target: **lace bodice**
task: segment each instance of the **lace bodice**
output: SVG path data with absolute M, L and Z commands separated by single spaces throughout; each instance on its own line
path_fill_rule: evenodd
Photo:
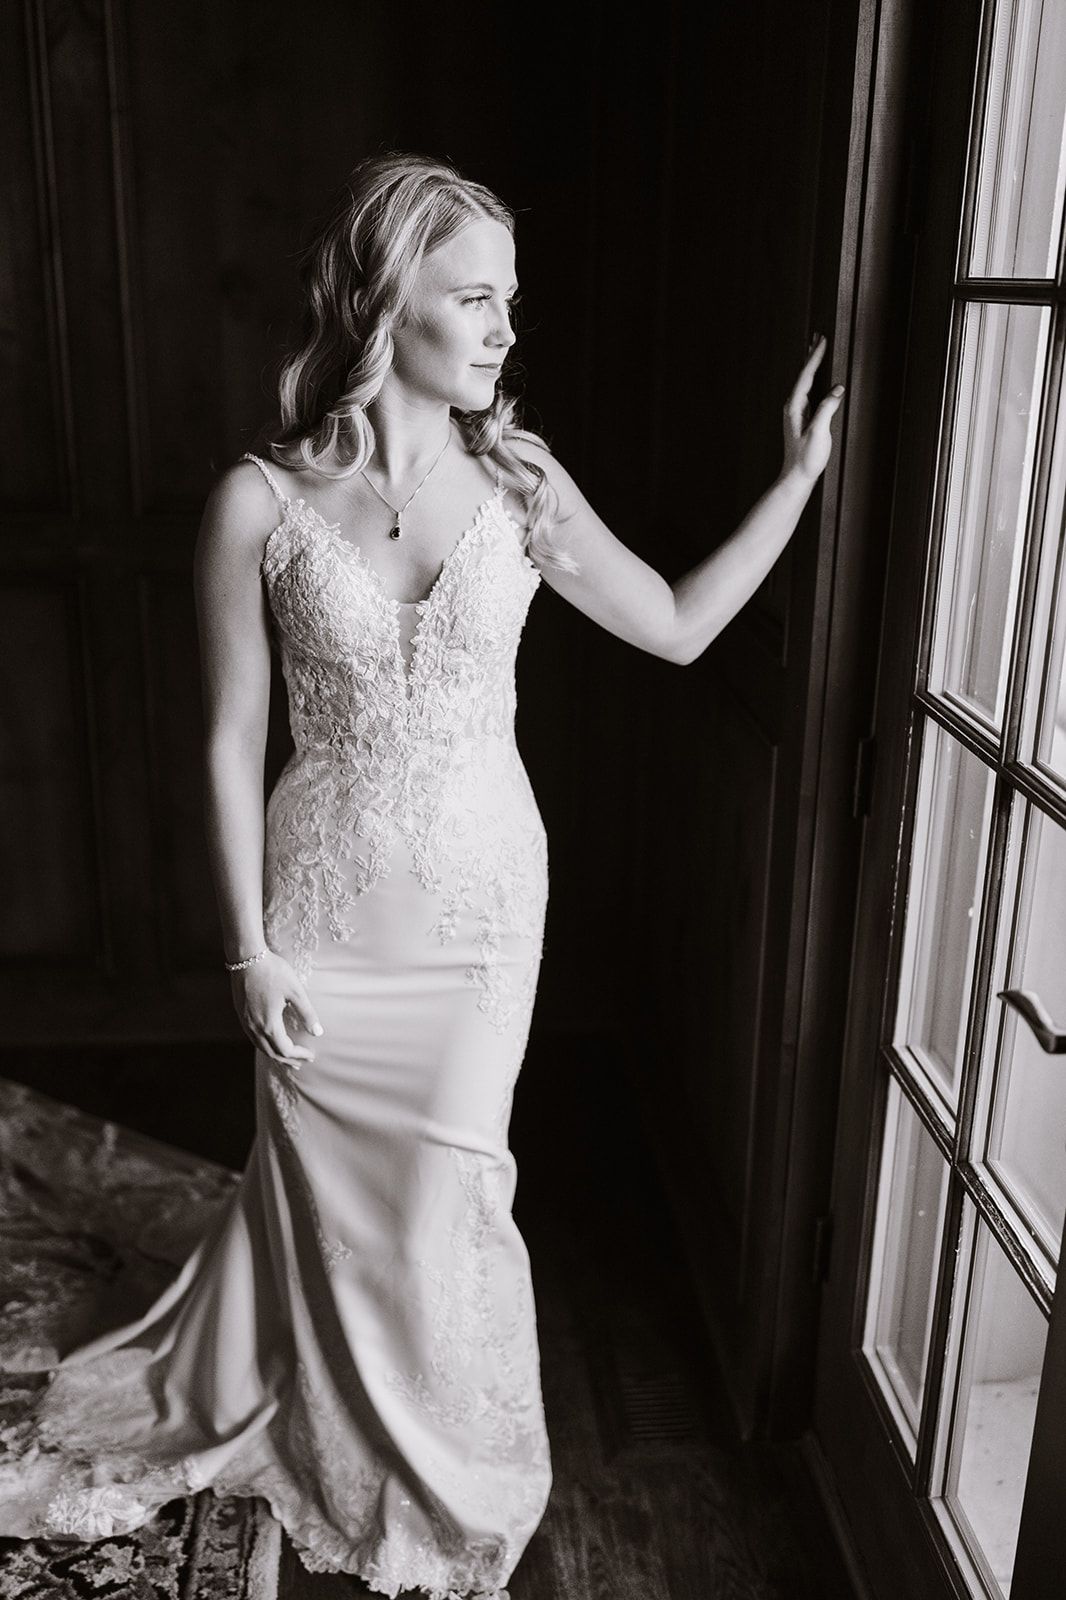
M 401 603 L 391 597 L 362 551 L 302 499 L 288 499 L 265 464 L 249 454 L 273 487 L 283 514 L 266 542 L 261 565 L 285 677 L 294 750 L 268 802 L 264 919 L 269 943 L 290 953 L 300 974 L 308 974 L 324 927 L 335 941 L 349 937 L 355 901 L 385 873 L 397 837 L 409 844 L 419 878 L 441 901 L 436 933 L 446 940 L 459 912 L 470 911 L 483 920 L 485 963 L 473 978 L 484 990 L 485 1010 L 504 1026 L 510 1008 L 501 975 L 493 973 L 492 948 L 504 931 L 537 935 L 546 894 L 543 827 L 514 739 L 516 650 L 540 573 L 523 549 L 522 531 L 505 509 L 499 481 L 446 559 L 428 597 L 408 608 L 415 616 L 408 660 L 402 646 Z

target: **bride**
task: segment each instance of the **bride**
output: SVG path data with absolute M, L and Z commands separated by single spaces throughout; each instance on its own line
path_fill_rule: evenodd
M 0 1480 L 0 1534 L 96 1537 L 141 1526 L 166 1499 L 200 1489 L 265 1497 L 309 1570 L 354 1572 L 379 1593 L 499 1597 L 546 1508 L 551 1480 L 529 1259 L 511 1213 L 517 1173 L 507 1141 L 512 1095 L 524 1054 L 542 952 L 548 879 L 545 829 L 514 738 L 515 658 L 528 608 L 543 581 L 604 629 L 678 665 L 694 661 L 755 591 L 785 546 L 829 457 L 839 385 L 810 414 L 809 393 L 826 341 L 814 340 L 785 407 L 782 471 L 733 533 L 672 585 L 607 529 L 544 440 L 518 426 L 507 370 L 517 285 L 513 214 L 493 193 L 438 161 L 396 152 L 361 162 L 303 260 L 304 329 L 281 370 L 277 424 L 262 455 L 244 456 L 221 475 L 206 504 L 194 561 L 205 711 L 206 819 L 225 959 L 239 1019 L 255 1051 L 256 1138 L 235 1195 L 168 1288 L 138 1320 L 106 1331 L 51 1365 Z M 268 697 L 275 657 L 286 684 L 293 751 L 263 807 Z

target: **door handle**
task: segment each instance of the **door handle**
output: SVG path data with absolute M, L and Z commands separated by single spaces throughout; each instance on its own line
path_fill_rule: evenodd
M 1044 1051 L 1051 1054 L 1066 1054 L 1066 1031 L 1058 1029 L 1035 992 L 1019 989 L 1011 989 L 999 992 L 997 997 L 1020 1014 Z

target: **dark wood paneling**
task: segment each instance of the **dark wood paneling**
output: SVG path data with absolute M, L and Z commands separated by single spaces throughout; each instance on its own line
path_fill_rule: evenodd
M 124 330 L 112 136 L 115 107 L 110 55 L 114 12 L 107 0 L 74 5 L 65 0 L 40 0 L 34 11 L 39 18 L 39 68 L 45 113 L 49 120 L 46 137 L 54 150 L 55 247 L 62 263 L 76 470 L 75 503 L 101 518 L 100 533 L 106 541 L 119 535 L 121 515 L 129 509 Z
M 802 961 L 814 802 L 803 780 L 805 753 L 814 734 L 826 642 L 816 620 L 832 603 L 817 581 L 833 538 L 829 521 L 820 519 L 822 484 L 811 501 L 796 538 L 755 599 L 678 683 L 659 671 L 652 686 L 655 738 L 671 740 L 670 783 L 652 786 L 652 833 L 668 850 L 663 870 L 646 875 L 648 926 L 677 924 L 691 930 L 683 960 L 656 968 L 645 1029 L 650 1055 L 664 1028 L 675 1044 L 682 1095 L 659 1120 L 662 1163 L 669 1167 L 678 1118 L 689 1115 L 688 1144 L 701 1178 L 674 1173 L 678 1214 L 744 1430 L 763 1427 L 769 1406 L 779 1314 L 775 1285 L 782 1270 L 788 1182 L 796 1175 L 787 1155 L 795 1082 L 794 964 Z M 764 0 L 703 15 L 678 8 L 679 130 L 671 162 L 671 247 L 662 319 L 667 421 L 662 431 L 658 496 L 674 508 L 662 564 L 671 573 L 692 565 L 733 529 L 780 469 L 782 407 L 815 328 L 832 336 L 823 382 L 840 375 L 834 336 L 857 7 L 828 0 L 799 12 Z M 832 1124 L 832 1076 L 817 1103 L 821 1117 Z M 660 1085 L 650 1065 L 645 1094 L 655 1118 Z M 668 697 L 684 704 L 684 712 L 656 716 Z M 809 1261 L 809 1236 L 790 1245 Z M 685 860 L 672 863 L 667 840 Z
M 94 810 L 86 731 L 86 705 L 79 682 L 83 642 L 76 585 L 58 578 L 34 584 L 5 583 L 0 590 L 0 814 L 3 818 L 3 914 L 0 918 L 0 952 L 7 961 L 34 962 L 51 967 L 94 961 L 99 931 L 98 882 L 92 832 Z
M 765 1001 L 763 954 L 767 943 L 776 751 L 751 715 L 727 692 L 713 703 L 712 719 L 691 717 L 674 723 L 671 730 L 683 781 L 676 791 L 688 801 L 677 808 L 677 837 L 688 841 L 674 933 L 676 942 L 671 968 L 677 981 L 682 1034 L 678 1060 L 705 1151 L 709 1207 L 714 1209 L 716 1233 L 728 1221 L 730 1258 L 722 1261 L 721 1285 L 736 1302 L 743 1296 L 753 1157 L 758 1133 L 752 1118 L 759 1065 L 760 1019 Z
M 63 505 L 66 479 L 60 421 L 66 387 L 56 325 L 56 261 L 51 250 L 52 164 L 34 51 L 25 31 L 27 15 L 33 28 L 33 13 L 13 4 L 0 8 L 0 146 L 6 155 L 0 170 L 0 232 L 6 243 L 0 281 L 0 338 L 7 380 L 0 390 L 0 433 L 5 441 L 0 461 L 0 502 L 14 511 L 42 511 Z
M 173 8 L 130 8 L 129 24 L 136 228 L 134 251 L 141 299 L 140 336 L 146 407 L 145 496 L 148 508 L 200 510 L 210 473 L 239 454 L 273 411 L 269 368 L 280 354 L 296 310 L 296 257 L 312 219 L 350 168 L 388 131 L 391 84 L 402 64 L 382 33 L 386 10 L 376 5 L 317 4 L 313 13 L 282 7 L 219 6 L 202 2 Z M 180 112 L 181 138 L 174 139 L 175 107 Z
M 166 975 L 190 971 L 209 971 L 217 966 L 218 929 L 203 820 L 202 713 L 198 676 L 188 670 L 198 653 L 192 588 L 184 573 L 179 577 L 143 576 L 140 607 L 146 693 L 146 750 L 152 782 L 152 855 L 157 936 Z

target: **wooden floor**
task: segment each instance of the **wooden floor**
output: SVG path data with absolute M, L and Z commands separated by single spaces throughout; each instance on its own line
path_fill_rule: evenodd
M 854 1600 L 796 1446 L 741 1445 L 735 1438 L 646 1149 L 631 1114 L 625 1082 L 606 1043 L 534 1037 L 519 1082 L 510 1134 L 519 1174 L 515 1213 L 532 1261 L 545 1402 L 555 1477 L 549 1509 L 508 1586 L 512 1600 Z M 231 1051 L 159 1046 L 139 1054 L 78 1052 L 10 1063 L 4 1071 L 83 1107 L 239 1168 L 251 1134 L 248 1065 Z M 358 1579 L 306 1573 L 285 1540 L 280 1600 L 342 1600 L 370 1593 Z

